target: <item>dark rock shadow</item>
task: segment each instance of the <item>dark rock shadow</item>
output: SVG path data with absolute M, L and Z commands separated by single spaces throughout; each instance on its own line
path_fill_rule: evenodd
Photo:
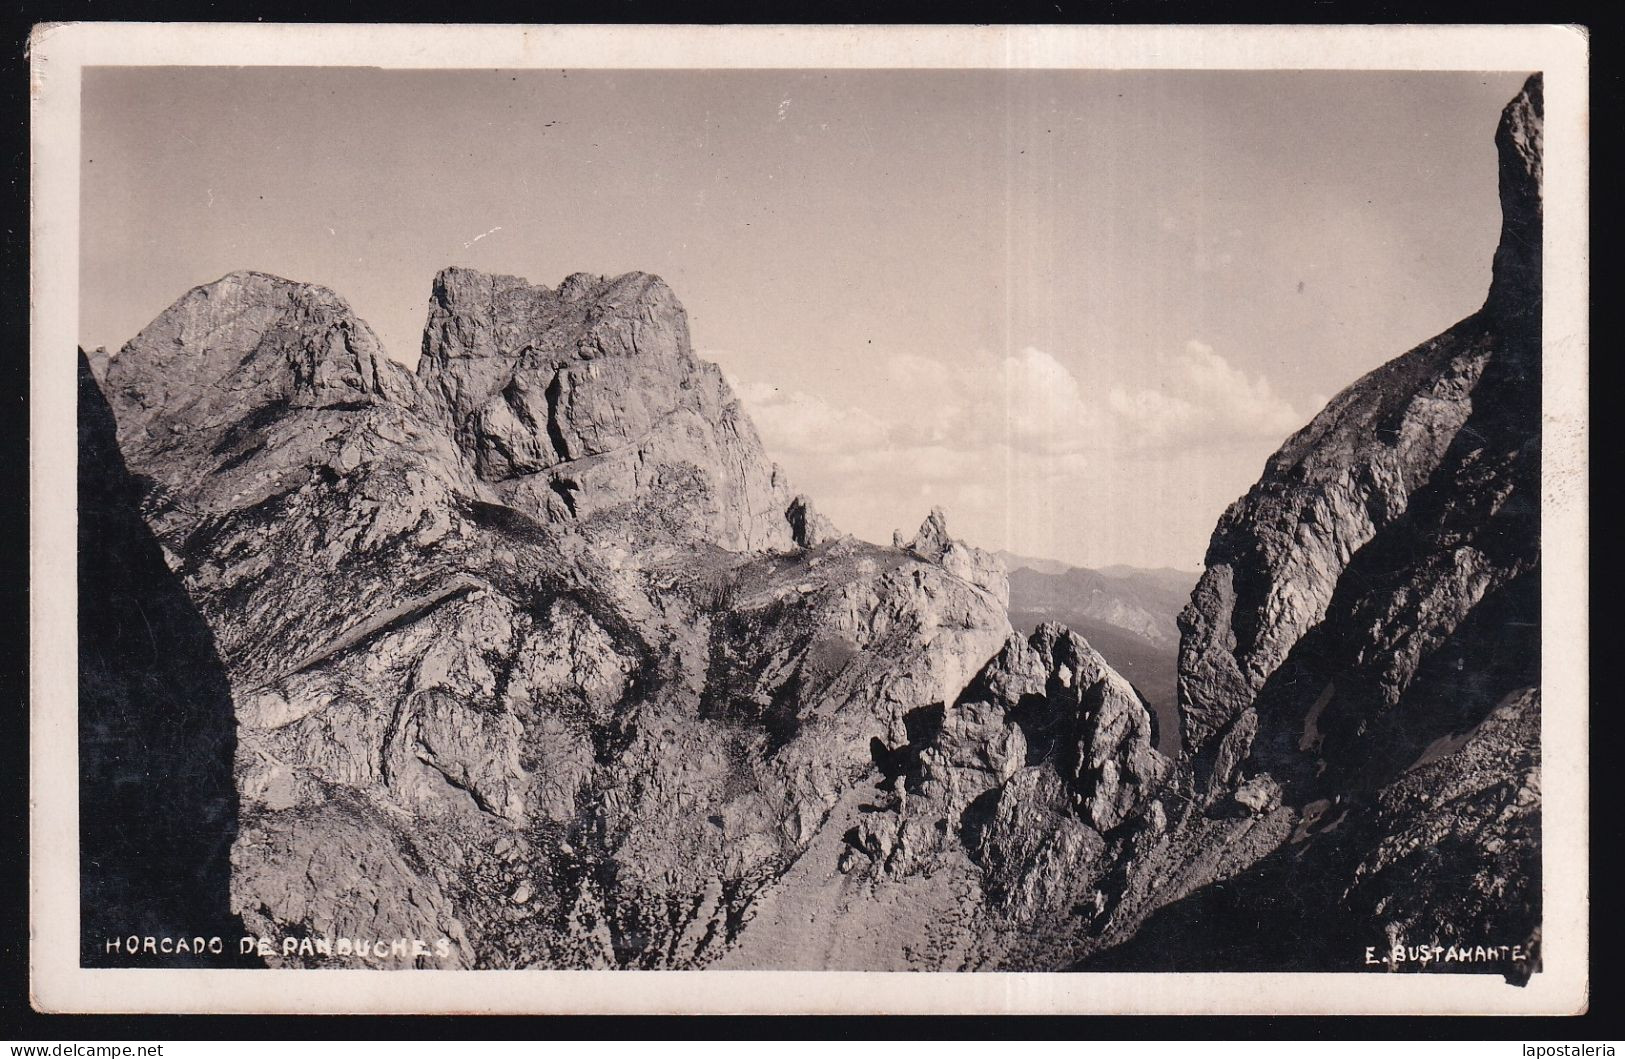
M 1224 972 L 1321 973 L 1383 973 L 1391 970 L 1496 975 L 1521 986 L 1538 967 L 1541 913 L 1538 842 L 1518 842 L 1503 859 L 1485 853 L 1471 828 L 1449 827 L 1449 810 L 1433 815 L 1439 844 L 1398 858 L 1378 872 L 1361 872 L 1364 857 L 1392 834 L 1393 820 L 1382 818 L 1371 802 L 1349 802 L 1338 833 L 1321 834 L 1300 845 L 1284 845 L 1233 878 L 1216 881 L 1155 911 L 1123 942 L 1087 958 L 1072 969 L 1095 972 L 1211 973 Z M 1397 915 L 1388 905 L 1427 909 L 1409 935 L 1408 944 L 1524 946 L 1534 941 L 1534 961 L 1502 957 L 1471 962 L 1390 963 L 1386 927 Z M 1474 891 L 1477 877 L 1501 871 L 1508 882 L 1488 885 L 1498 898 L 1488 904 Z M 1492 785 L 1472 797 L 1491 805 L 1500 792 Z
M 157 541 L 137 512 L 141 488 L 127 469 L 117 444 L 115 419 L 81 351 L 78 404 L 78 595 L 81 962 L 83 966 L 215 967 L 245 965 L 236 952 L 243 928 L 230 909 L 230 851 L 238 826 L 238 799 L 233 777 L 236 736 L 232 693 L 211 632 L 167 564 Z M 203 938 L 203 953 L 162 952 L 184 938 L 189 951 Z M 219 937 L 219 952 L 210 952 L 209 939 Z
M 1093 956 L 1073 969 L 1100 972 L 1157 972 L 1166 973 L 1362 971 L 1363 944 L 1382 940 L 1368 925 L 1363 934 L 1336 903 L 1338 875 L 1320 860 L 1305 860 L 1290 850 L 1278 850 L 1236 877 L 1212 883 L 1155 912 L 1127 941 Z

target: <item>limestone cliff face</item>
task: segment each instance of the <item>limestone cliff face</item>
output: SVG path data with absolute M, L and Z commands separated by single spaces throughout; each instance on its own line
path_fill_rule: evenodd
M 1507 108 L 1498 132 L 1504 229 L 1486 304 L 1463 322 L 1357 381 L 1272 456 L 1259 483 L 1225 514 L 1213 536 L 1205 572 L 1181 618 L 1180 698 L 1191 809 L 1178 831 L 1210 838 L 1156 854 L 1145 867 L 1181 881 L 1171 902 L 1094 966 L 1186 969 L 1281 966 L 1281 955 L 1253 951 L 1244 937 L 1196 924 L 1267 920 L 1320 939 L 1284 966 L 1317 966 L 1335 959 L 1339 946 L 1431 943 L 1433 938 L 1494 936 L 1527 949 L 1539 936 L 1540 393 L 1541 89 L 1537 74 Z M 1201 868 L 1202 848 L 1226 831 L 1248 851 L 1237 868 Z M 1245 836 L 1222 822 L 1228 812 L 1256 822 Z M 1492 969 L 1527 978 L 1533 963 Z
M 642 893 L 630 879 L 607 894 L 596 873 L 617 870 L 600 827 L 626 841 L 679 817 L 710 831 L 684 771 L 711 769 L 706 784 L 736 774 L 723 742 L 671 725 L 706 752 L 669 758 L 644 743 L 637 716 L 680 700 L 692 714 L 707 664 L 707 621 L 694 619 L 754 548 L 795 551 L 787 496 L 714 368 L 692 359 L 680 306 L 653 277 L 567 281 L 559 293 L 449 271 L 440 278 L 419 377 L 385 359 L 370 329 L 331 291 L 255 273 L 236 273 L 188 293 L 106 363 L 103 384 L 117 417 L 119 445 L 140 486 L 139 506 L 160 550 L 211 631 L 235 705 L 238 838 L 231 852 L 231 905 L 251 930 L 305 930 L 333 937 L 434 937 L 448 942 L 442 967 L 545 959 L 570 965 L 637 961 L 654 942 L 616 940 L 625 924 L 602 906 Z M 793 846 L 777 809 L 756 823 L 764 842 L 726 863 L 698 864 L 730 884 Z M 554 358 L 541 390 L 561 393 L 550 413 L 520 423 L 499 413 L 522 404 L 541 349 Z M 583 489 L 578 506 L 559 509 L 556 485 L 527 490 L 513 483 L 565 465 Z M 548 930 L 528 933 L 499 912 L 549 908 Z M 638 870 L 658 875 L 665 858 L 638 857 Z M 578 911 L 602 931 L 571 926 Z
M 1272 457 L 1260 482 L 1224 515 L 1210 545 L 1207 568 L 1181 620 L 1180 702 L 1188 754 L 1233 759 L 1243 730 L 1296 713 L 1290 738 L 1329 758 L 1372 743 L 1370 729 L 1407 726 L 1394 709 L 1424 663 L 1482 603 L 1509 606 L 1514 629 L 1536 619 L 1528 610 L 1538 556 L 1540 236 L 1540 84 L 1537 76 L 1508 108 L 1498 134 L 1505 227 L 1491 291 L 1482 311 L 1351 385 Z M 1338 675 L 1335 688 L 1304 674 L 1305 665 Z M 1281 697 L 1319 702 L 1311 707 L 1285 706 Z
M 684 533 L 740 552 L 790 548 L 794 543 L 788 512 L 792 499 L 781 472 L 766 457 L 758 437 L 717 367 L 693 356 L 685 312 L 663 280 L 638 272 L 611 279 L 576 273 L 554 290 L 518 279 L 453 268 L 440 272 L 434 284 L 418 377 L 443 407 L 457 439 L 473 457 L 477 471 L 508 503 L 552 521 L 677 522 Z

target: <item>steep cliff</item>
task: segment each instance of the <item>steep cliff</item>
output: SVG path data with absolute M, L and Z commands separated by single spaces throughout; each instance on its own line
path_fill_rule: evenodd
M 233 777 L 235 726 L 229 684 L 214 647 L 213 637 L 137 511 L 140 488 L 127 471 L 117 445 L 114 420 L 84 357 L 80 356 L 78 405 L 78 493 L 80 889 L 85 914 L 80 924 L 81 956 L 87 966 L 219 966 L 221 957 L 189 953 L 180 957 L 130 952 L 115 940 L 136 936 L 229 936 L 241 931 L 231 914 L 229 856 L 236 833 L 238 798 Z
M 1470 728 L 1508 688 L 1531 682 L 1528 642 L 1538 618 L 1540 374 L 1540 84 L 1537 76 L 1507 109 L 1498 136 L 1505 224 L 1491 292 L 1481 311 L 1353 384 L 1271 458 L 1261 481 L 1225 514 L 1212 540 L 1206 570 L 1182 619 L 1180 702 L 1188 751 L 1203 763 L 1224 766 L 1246 751 L 1246 730 L 1262 726 L 1260 753 L 1296 774 L 1300 751 L 1320 770 L 1401 770 L 1435 738 Z M 1481 606 L 1503 608 L 1504 623 L 1484 632 L 1519 648 L 1508 653 L 1488 644 L 1472 668 L 1493 686 L 1467 690 L 1458 716 L 1440 718 L 1436 708 L 1406 709 L 1404 694 L 1431 655 L 1448 648 L 1453 634 Z M 1221 786 L 1231 778 L 1222 767 L 1209 781 Z
M 1346 966 L 1351 952 L 1454 942 L 1535 949 L 1539 931 L 1540 407 L 1541 83 L 1537 74 L 1506 109 L 1497 135 L 1504 227 L 1490 292 L 1480 311 L 1353 384 L 1271 458 L 1261 480 L 1225 514 L 1214 534 L 1204 574 L 1181 618 L 1180 699 L 1194 820 L 1242 811 L 1291 825 L 1284 843 L 1254 848 L 1256 865 L 1169 908 L 1102 967 Z M 1290 952 L 1262 952 L 1222 924 L 1265 922 L 1294 940 Z M 1535 959 L 1456 968 L 1526 977 L 1539 962 Z
M 614 522 L 614 534 L 654 521 L 736 551 L 787 548 L 793 544 L 787 512 L 792 499 L 779 469 L 768 461 L 753 427 L 715 366 L 693 357 L 685 312 L 663 280 L 637 272 L 610 279 L 576 273 L 554 290 L 518 279 L 454 268 L 443 270 L 435 279 L 417 376 L 443 407 L 455 435 L 474 460 L 477 473 L 511 505 L 556 521 Z

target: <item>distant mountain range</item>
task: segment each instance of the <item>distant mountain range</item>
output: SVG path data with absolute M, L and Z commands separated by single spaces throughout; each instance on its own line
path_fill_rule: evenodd
M 1158 747 L 1165 752 L 1178 751 L 1178 731 L 1176 682 L 1179 635 L 1176 618 L 1187 602 L 1200 574 L 1165 568 L 1145 569 L 1119 565 L 1096 569 L 1001 551 L 997 553 L 1009 572 L 1011 625 L 1029 635 L 1046 620 L 1063 624 L 1084 636 L 1122 674 L 1129 679 L 1152 706 L 1158 722 Z

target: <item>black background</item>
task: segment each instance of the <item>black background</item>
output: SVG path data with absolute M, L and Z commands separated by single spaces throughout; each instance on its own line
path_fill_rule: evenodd
M 1617 301 L 1611 178 L 1617 178 L 1619 74 L 1612 63 L 1618 18 L 1603 4 L 1273 2 L 1254 3 L 1052 0 L 998 3 L 833 1 L 772 3 L 725 0 L 662 4 L 633 0 L 562 0 L 544 5 L 318 2 L 232 4 L 195 0 L 81 0 L 72 3 L 6 3 L 0 47 L 6 66 L 0 97 L 6 207 L 0 251 L 7 273 L 0 350 L 0 517 L 0 561 L 10 567 L 0 579 L 0 719 L 0 829 L 0 1039 L 50 1041 L 283 1040 L 803 1038 L 896 1040 L 1094 1038 L 1142 1040 L 1282 1039 L 1600 1041 L 1622 1037 L 1612 966 L 1621 955 L 1613 897 L 1621 830 L 1606 757 L 1592 764 L 1592 1010 L 1570 1018 L 1026 1017 L 484 1017 L 49 1016 L 30 1009 L 27 980 L 28 894 L 28 457 L 28 32 L 40 21 L 432 22 L 445 21 L 522 22 L 875 23 L 1571 23 L 1586 26 L 1591 36 L 1592 168 L 1604 192 L 1593 196 L 1592 260 L 1603 264 L 1592 284 L 1605 310 Z M 1591 391 L 1604 397 L 1604 414 L 1593 426 L 1592 451 L 1601 455 L 1601 540 L 1619 539 L 1610 504 L 1613 404 L 1611 327 L 1594 317 L 1591 333 L 1604 350 Z M 1618 683 L 1592 670 L 1592 747 L 1612 749 Z M 1588 635 L 1587 631 L 1551 629 L 1549 635 Z

